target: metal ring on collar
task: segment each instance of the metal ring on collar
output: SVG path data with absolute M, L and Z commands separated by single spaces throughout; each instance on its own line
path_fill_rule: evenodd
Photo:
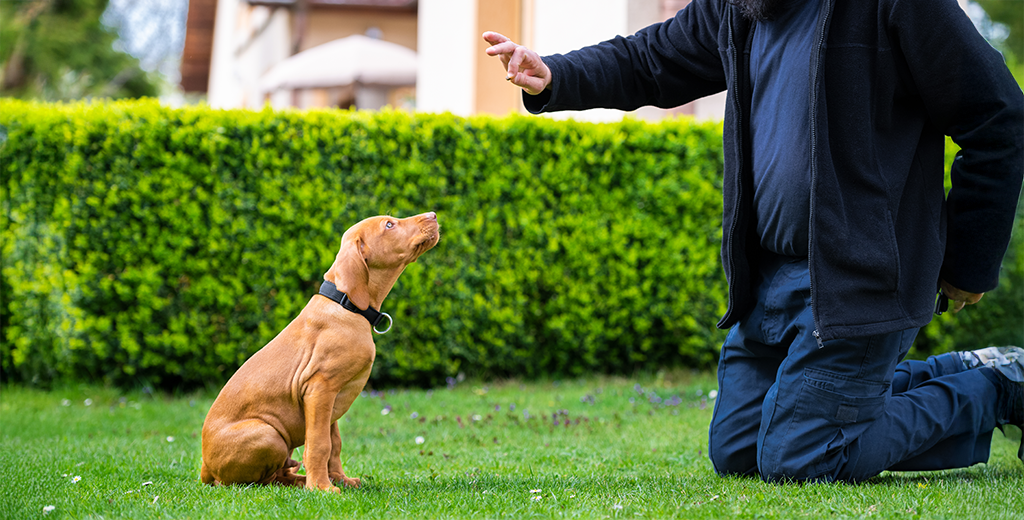
M 377 329 L 376 325 L 373 326 L 373 331 L 379 334 L 384 334 L 391 330 L 393 324 L 393 320 L 391 316 L 387 313 L 381 312 L 380 315 L 387 318 L 389 322 L 388 327 L 382 331 Z M 379 319 L 378 322 L 379 324 Z

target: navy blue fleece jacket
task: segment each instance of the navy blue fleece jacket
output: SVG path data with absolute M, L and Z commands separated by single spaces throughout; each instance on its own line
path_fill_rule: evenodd
M 1004 64 L 1001 55 L 986 43 L 954 0 L 826 0 L 818 20 L 810 69 L 811 203 L 808 245 L 815 324 L 822 340 L 884 333 L 925 325 L 930 319 L 940 276 L 957 288 L 976 293 L 994 289 L 1008 242 L 1024 173 L 1024 96 Z M 630 110 L 646 105 L 672 107 L 723 90 L 727 91 L 724 131 L 725 169 L 722 259 L 729 284 L 729 309 L 718 325 L 728 328 L 752 307 L 751 268 L 762 253 L 753 223 L 749 122 L 751 110 L 749 64 L 751 25 L 727 0 L 695 0 L 671 19 L 635 33 L 562 55 L 543 57 L 553 74 L 550 89 L 536 96 L 523 95 L 531 112 L 584 109 L 602 107 Z M 951 169 L 953 187 L 946 198 L 943 187 L 945 134 L 963 148 Z

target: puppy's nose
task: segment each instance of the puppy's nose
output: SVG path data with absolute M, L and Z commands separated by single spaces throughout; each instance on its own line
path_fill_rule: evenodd
M 428 212 L 424 214 L 424 217 L 429 220 L 437 220 L 437 217 L 435 212 Z

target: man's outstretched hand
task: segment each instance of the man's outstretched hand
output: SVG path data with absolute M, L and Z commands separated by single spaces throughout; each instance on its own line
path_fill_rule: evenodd
M 507 72 L 506 79 L 524 90 L 529 94 L 536 95 L 547 89 L 551 82 L 551 71 L 536 52 L 515 43 L 503 35 L 492 31 L 483 32 L 483 37 L 491 46 L 484 51 L 490 56 L 498 56 Z

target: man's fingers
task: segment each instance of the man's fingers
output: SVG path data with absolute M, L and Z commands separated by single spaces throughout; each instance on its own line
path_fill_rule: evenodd
M 516 50 L 517 46 L 514 42 L 508 41 L 497 43 L 486 49 L 485 48 L 485 53 L 491 56 L 506 54 L 511 54 Z
M 522 72 L 512 76 L 505 78 L 513 84 L 523 89 L 529 94 L 534 95 L 538 94 L 544 90 L 546 86 L 544 80 L 525 72 Z
M 506 79 L 515 85 L 524 89 L 527 93 L 535 95 L 544 90 L 550 80 L 550 73 L 540 57 L 534 52 L 523 46 L 517 44 L 501 34 L 491 31 L 483 32 L 483 39 L 492 45 L 484 51 L 488 56 L 498 56 L 506 69 Z
M 512 53 L 512 54 L 507 65 L 507 78 L 511 79 L 520 73 L 520 68 L 524 61 L 527 55 L 527 49 L 522 46 L 517 46 Z
M 957 312 L 964 308 L 967 305 L 972 305 L 976 304 L 981 300 L 980 296 L 976 298 L 969 298 L 961 300 L 953 300 L 953 313 Z
M 483 33 L 483 39 L 492 45 L 496 45 L 501 43 L 510 41 L 510 39 L 499 33 L 491 31 L 487 31 Z
M 951 312 L 956 313 L 963 309 L 967 305 L 973 305 L 979 302 L 982 295 L 980 294 L 967 293 L 967 295 L 957 295 L 961 298 L 954 298 L 950 296 L 951 301 L 950 310 Z

